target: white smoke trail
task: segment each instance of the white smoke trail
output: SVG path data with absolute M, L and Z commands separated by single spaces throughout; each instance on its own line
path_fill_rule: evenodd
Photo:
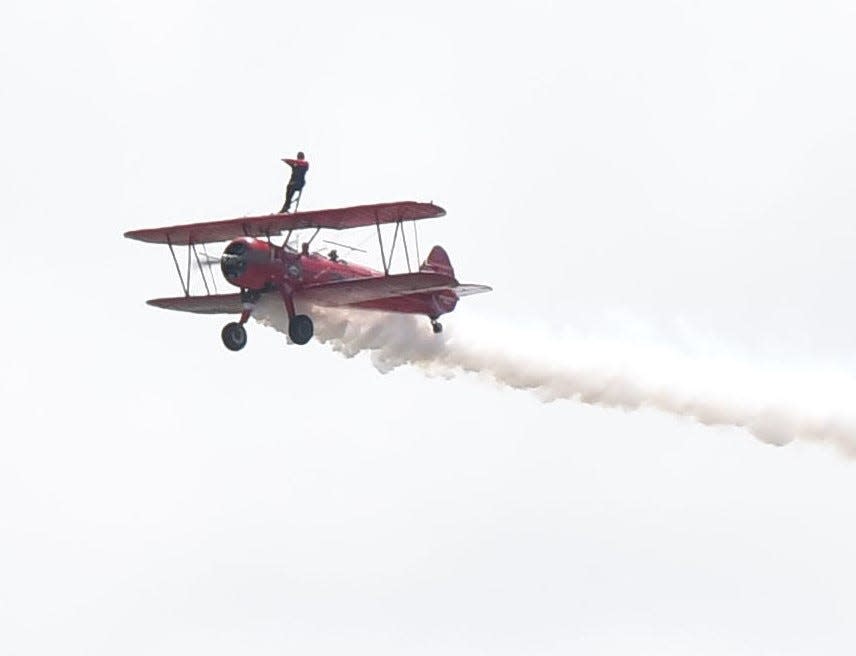
M 856 454 L 856 381 L 849 375 L 832 372 L 790 372 L 750 366 L 724 357 L 688 356 L 660 347 L 623 342 L 611 342 L 510 331 L 490 323 L 469 332 L 459 321 L 452 321 L 442 335 L 433 335 L 424 317 L 314 307 L 308 310 L 315 323 L 315 338 L 348 358 L 367 351 L 375 367 L 383 373 L 405 364 L 418 367 L 430 375 L 450 378 L 463 372 L 473 372 L 515 389 L 530 390 L 544 402 L 565 399 L 626 410 L 652 408 L 708 425 L 744 428 L 766 443 L 781 445 L 797 439 L 828 442 L 853 458 Z M 273 298 L 263 300 L 253 313 L 256 320 L 287 334 L 287 321 L 281 303 Z

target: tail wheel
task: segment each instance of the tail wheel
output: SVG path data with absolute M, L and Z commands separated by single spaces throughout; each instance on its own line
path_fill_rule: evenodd
M 228 350 L 235 351 L 239 351 L 246 345 L 247 339 L 247 335 L 244 326 L 236 322 L 232 322 L 223 327 L 221 334 L 222 341 Z
M 433 333 L 438 334 L 442 332 L 443 328 L 442 324 L 436 320 L 432 320 L 431 322 Z
M 310 316 L 300 314 L 290 318 L 288 330 L 291 341 L 299 345 L 303 345 L 310 341 L 314 333 L 314 327 Z

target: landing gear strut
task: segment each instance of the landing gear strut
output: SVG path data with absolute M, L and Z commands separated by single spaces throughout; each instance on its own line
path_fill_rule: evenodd
M 226 348 L 232 351 L 239 351 L 247 344 L 247 334 L 244 325 L 248 320 L 251 315 L 253 307 L 262 294 L 257 290 L 241 289 L 241 298 L 243 309 L 239 322 L 232 322 L 223 327 L 221 333 L 221 337 Z
M 438 334 L 442 332 L 443 328 L 442 324 L 440 323 L 435 319 L 431 319 L 431 323 L 432 329 L 435 334 Z

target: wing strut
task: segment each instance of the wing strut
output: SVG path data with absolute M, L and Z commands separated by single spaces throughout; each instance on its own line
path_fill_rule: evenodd
M 167 239 L 168 244 L 181 284 L 185 297 L 189 296 L 189 274 L 187 283 L 186 285 L 181 272 L 181 269 L 178 263 L 171 240 L 168 234 Z
M 398 235 L 401 225 L 401 221 L 396 221 L 393 239 L 389 255 L 390 267 L 393 260 L 394 251 Z
M 206 290 L 206 294 L 210 295 L 210 290 L 205 273 L 200 260 L 197 249 L 195 244 L 192 244 L 192 248 L 202 279 L 204 285 Z M 188 275 L 188 284 L 189 282 L 189 273 Z
M 401 226 L 402 240 L 404 247 L 406 260 L 408 271 L 408 273 L 412 272 L 406 238 L 405 229 L 404 224 Z
M 421 258 L 419 250 L 419 245 L 418 234 L 415 221 L 413 221 L 413 226 L 414 238 L 416 247 L 417 267 L 421 262 Z
M 375 211 L 375 222 L 379 243 L 385 275 L 389 275 L 389 266 L 387 265 L 380 227 L 380 223 L 377 215 L 377 211 Z
M 209 267 L 209 273 L 210 273 L 215 292 L 216 293 L 218 292 L 215 275 L 213 271 L 212 259 L 210 257 L 207 251 L 207 247 L 205 243 L 203 243 L 202 246 L 205 257 Z
M 211 295 L 211 290 L 195 243 L 191 240 L 188 241 L 187 250 L 186 279 L 182 272 L 172 242 L 168 234 L 167 237 L 167 242 L 180 282 L 185 297 L 189 297 L 191 289 L 192 260 L 190 255 L 194 255 L 205 289 L 207 295 Z M 207 250 L 203 243 L 203 247 L 211 272 L 211 276 L 216 292 L 216 281 L 215 276 L 211 267 L 211 260 L 207 254 Z
M 395 228 L 391 246 L 388 257 L 383 243 L 380 222 L 377 218 L 375 222 L 384 271 L 385 275 L 390 275 L 390 269 L 392 265 L 394 253 L 398 237 L 400 233 L 404 249 L 408 272 L 412 272 L 411 264 L 409 254 L 409 249 L 407 243 L 405 227 L 403 223 L 404 219 L 397 219 L 395 222 Z M 416 239 L 417 259 L 417 267 L 419 255 L 418 235 L 416 230 L 415 219 L 413 223 L 414 238 Z

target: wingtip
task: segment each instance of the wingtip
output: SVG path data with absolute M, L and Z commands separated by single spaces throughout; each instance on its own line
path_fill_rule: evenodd
M 149 232 L 145 229 L 138 229 L 134 230 L 127 231 L 122 235 L 126 238 L 143 242 L 150 241 L 147 237 L 146 233 Z
M 435 204 L 433 200 L 428 203 L 435 209 L 435 217 L 441 217 L 446 215 L 446 211 L 443 207 Z

